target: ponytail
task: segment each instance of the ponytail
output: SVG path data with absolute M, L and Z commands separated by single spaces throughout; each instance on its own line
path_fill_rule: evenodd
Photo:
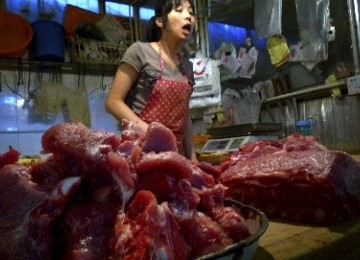
M 156 42 L 160 40 L 161 34 L 161 30 L 155 22 L 156 17 L 154 16 L 149 20 L 148 24 L 146 38 L 147 38 L 147 42 Z

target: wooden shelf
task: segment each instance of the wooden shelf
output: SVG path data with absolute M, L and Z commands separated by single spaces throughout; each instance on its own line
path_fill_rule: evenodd
M 334 88 L 338 88 L 342 91 L 346 91 L 347 93 L 347 88 L 346 79 L 344 80 L 339 80 L 338 82 L 330 84 L 326 84 L 318 85 L 304 89 L 276 96 L 262 101 L 263 104 L 269 104 L 279 102 L 288 99 L 292 98 L 299 99 L 312 99 L 320 97 L 329 96 L 331 95 L 332 91 Z

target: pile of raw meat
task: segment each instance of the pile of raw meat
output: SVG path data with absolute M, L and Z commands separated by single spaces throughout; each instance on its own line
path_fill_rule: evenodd
M 250 233 L 243 218 L 235 209 L 224 205 L 224 197 L 225 187 L 217 182 L 220 172 L 209 164 L 191 162 L 177 153 L 175 137 L 170 130 L 157 123 L 151 124 L 147 132 L 142 132 L 138 126 L 126 121 L 126 129 L 119 135 L 103 132 L 92 132 L 81 123 L 67 123 L 54 126 L 44 133 L 42 140 L 43 150 L 47 157 L 25 165 L 16 163 L 20 154 L 12 148 L 0 157 L 0 259 L 138 259 L 194 259 L 203 255 L 219 251 L 232 244 L 248 237 Z
M 245 144 L 227 160 L 219 166 L 222 173 L 219 182 L 228 187 L 225 195 L 262 210 L 268 217 L 319 225 L 334 224 L 347 220 L 353 219 L 360 216 L 360 165 L 348 153 L 337 151 L 331 151 L 322 145 L 312 136 L 305 136 L 295 133 L 278 141 L 260 141 Z

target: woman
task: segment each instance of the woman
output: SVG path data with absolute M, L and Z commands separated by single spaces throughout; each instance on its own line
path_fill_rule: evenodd
M 189 159 L 196 160 L 196 156 L 191 142 L 192 138 L 191 120 L 189 113 L 189 101 L 194 81 L 191 63 L 180 54 L 181 47 L 185 41 L 191 37 L 195 25 L 194 6 L 190 0 L 158 0 L 155 6 L 155 15 L 150 21 L 147 38 L 149 42 L 136 42 L 128 48 L 117 71 L 111 88 L 106 101 L 106 110 L 118 120 L 126 119 L 138 123 L 145 131 L 151 122 L 157 121 L 163 124 L 173 131 L 177 139 L 179 152 Z

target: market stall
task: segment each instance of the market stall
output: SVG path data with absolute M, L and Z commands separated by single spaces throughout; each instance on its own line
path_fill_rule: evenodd
M 68 259 L 73 258 L 110 259 L 220 259 L 234 257 L 245 259 L 357 259 L 360 254 L 360 148 L 359 97 L 360 7 L 356 0 L 329 1 L 203 0 L 194 1 L 197 16 L 194 36 L 180 50 L 193 62 L 194 84 L 189 106 L 193 123 L 193 141 L 198 161 L 189 160 L 178 152 L 174 134 L 163 125 L 155 123 L 145 132 L 131 122 L 125 122 L 123 126 L 106 112 L 104 102 L 123 54 L 133 41 L 144 39 L 146 22 L 141 15 L 144 8 L 151 10 L 154 1 L 99 1 L 97 11 L 68 4 L 42 0 L 46 12 L 30 12 L 35 3 L 31 1 L 0 1 L 0 49 L 0 87 L 0 231 L 0 259 Z M 11 15 L 24 22 L 23 43 L 17 50 L 11 40 L 7 15 Z M 44 24 L 56 26 L 57 30 L 41 27 L 44 22 L 34 21 L 44 14 L 51 15 Z M 111 4 L 125 5 L 126 13 L 116 13 Z M 48 21 L 61 13 L 64 20 Z M 16 13 L 5 8 L 22 7 Z

